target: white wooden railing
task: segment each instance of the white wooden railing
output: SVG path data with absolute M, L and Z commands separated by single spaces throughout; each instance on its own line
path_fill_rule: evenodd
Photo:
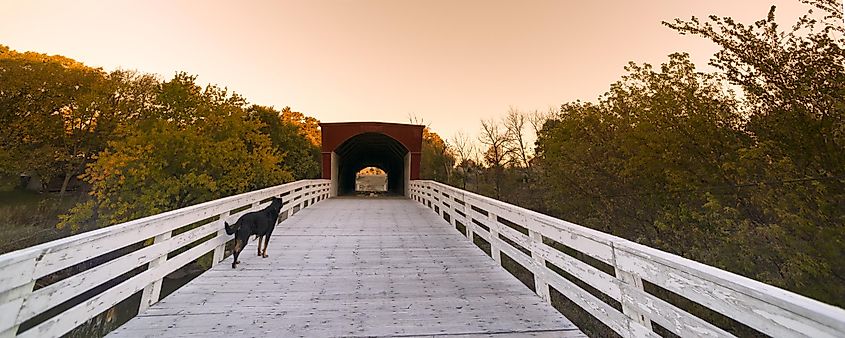
M 282 197 L 284 202 L 282 213 L 288 215 L 329 197 L 329 180 L 302 180 L 294 182 L 212 201 L 80 234 L 13 252 L 0 256 L 0 337 L 55 337 L 66 333 L 138 292 L 142 291 L 140 312 L 159 300 L 162 278 L 213 250 L 213 266 L 223 259 L 226 242 L 233 238 L 224 234 L 223 220 L 233 220 L 243 214 L 263 208 L 271 197 Z M 21 332 L 19 326 L 23 323 L 71 300 L 112 280 L 144 266 L 145 270 L 106 289 L 77 304 Z M 71 270 L 99 256 L 134 245 L 140 248 L 117 257 L 77 273 Z M 63 270 L 73 275 L 35 290 L 37 280 Z M 174 230 L 196 224 L 196 228 L 171 236 Z M 168 258 L 169 253 L 186 248 L 184 252 Z M 136 244 L 153 239 L 153 244 L 144 246 Z
M 536 293 L 551 303 L 550 286 L 623 337 L 659 337 L 653 330 L 652 322 L 682 337 L 734 337 L 731 333 L 643 289 L 644 280 L 759 332 L 776 337 L 845 337 L 845 310 L 816 301 L 782 289 L 703 264 L 565 221 L 432 181 L 417 181 L 410 183 L 410 197 L 434 210 L 454 226 L 465 227 L 465 234 L 471 241 L 477 236 L 490 244 L 492 258 L 501 264 L 503 253 L 533 274 Z M 613 269 L 600 269 L 591 264 L 550 246 L 551 240 L 610 266 Z M 551 269 L 547 264 L 553 265 L 603 294 L 600 298 Z M 616 302 L 615 306 L 601 299 L 609 298 Z

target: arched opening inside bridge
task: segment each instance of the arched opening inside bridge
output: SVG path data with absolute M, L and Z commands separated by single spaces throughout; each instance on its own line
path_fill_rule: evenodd
M 356 192 L 356 175 L 362 169 L 368 167 L 379 167 L 387 174 L 387 193 L 399 195 L 404 194 L 405 179 L 405 157 L 409 152 L 399 141 L 380 133 L 367 132 L 352 137 L 339 146 L 335 151 L 340 160 L 338 164 L 338 195 L 348 195 Z
M 402 124 L 373 122 L 349 122 L 347 123 L 321 123 L 323 178 L 332 180 L 332 196 L 355 194 L 357 173 L 366 167 L 377 167 L 387 174 L 387 195 L 407 195 L 410 180 L 419 179 L 419 171 L 423 126 Z
M 387 173 L 379 167 L 369 166 L 358 171 L 356 174 L 355 192 L 359 194 L 364 193 L 382 193 L 387 192 Z

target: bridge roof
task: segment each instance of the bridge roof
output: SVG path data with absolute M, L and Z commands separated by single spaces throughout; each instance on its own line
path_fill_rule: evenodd
M 386 135 L 396 140 L 404 146 L 409 152 L 416 153 L 421 152 L 423 125 L 393 123 L 381 122 L 337 122 L 333 123 L 320 123 L 322 138 L 322 152 L 333 152 L 343 143 L 354 136 L 366 133 L 378 133 Z

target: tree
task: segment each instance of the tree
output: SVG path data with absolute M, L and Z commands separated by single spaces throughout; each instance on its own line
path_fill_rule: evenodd
M 155 116 L 143 119 L 133 126 L 125 138 L 110 142 L 108 147 L 87 169 L 83 177 L 92 185 L 91 192 L 95 200 L 78 206 L 63 218 L 62 226 L 78 227 L 80 223 L 96 221 L 101 225 L 113 224 L 226 196 L 291 181 L 293 176 L 281 166 L 284 156 L 276 151 L 270 137 L 261 131 L 265 125 L 249 116 L 244 110 L 245 102 L 238 94 L 230 94 L 224 89 L 211 85 L 201 90 L 194 82 L 194 77 L 181 73 L 161 85 L 155 103 Z
M 292 111 L 291 108 L 286 106 L 282 111 L 281 117 L 286 122 L 298 127 L 303 135 L 315 146 L 319 147 L 321 143 L 321 136 L 319 124 L 319 120 L 313 117 L 307 116 L 302 113 Z
M 663 23 L 683 34 L 695 34 L 711 40 L 722 48 L 709 63 L 723 71 L 728 80 L 742 88 L 747 100 L 750 116 L 748 129 L 765 142 L 772 143 L 768 150 L 790 159 L 802 176 L 837 176 L 842 173 L 845 163 L 845 123 L 842 118 L 845 108 L 842 99 L 845 94 L 845 31 L 841 2 L 832 0 L 802 0 L 821 12 L 822 20 L 810 10 L 790 29 L 783 32 L 775 21 L 776 6 L 771 7 L 766 18 L 748 26 L 728 18 L 710 17 L 705 23 L 694 17 L 688 21 L 677 19 L 672 23 Z
M 6 159 L 3 170 L 7 172 L 31 172 L 38 175 L 45 184 L 53 177 L 63 176 L 63 183 L 60 189 L 61 196 L 65 191 L 72 176 L 78 175 L 95 154 L 104 148 L 112 133 L 119 118 L 114 106 L 113 84 L 101 70 L 88 67 L 67 58 L 30 52 L 19 53 L 0 45 L 0 71 L 3 75 L 0 85 L 0 108 L 3 112 L 0 136 Z
M 701 208 L 713 199 L 729 204 L 736 202 L 736 197 L 729 194 L 741 180 L 735 166 L 741 155 L 740 149 L 751 141 L 740 128 L 741 114 L 731 92 L 724 89 L 718 76 L 697 73 L 685 54 L 675 54 L 657 70 L 647 65 L 629 64 L 628 73 L 596 103 L 575 102 L 562 105 L 561 112 L 556 118 L 545 123 L 538 139 L 537 156 L 542 175 L 540 179 L 545 192 L 545 211 L 560 217 L 695 259 L 702 259 L 721 266 L 733 259 L 730 250 L 710 251 L 718 244 L 711 233 L 729 233 L 738 229 L 714 228 L 714 223 L 702 222 Z
M 555 107 L 550 107 L 545 111 L 535 110 L 528 115 L 528 120 L 532 128 L 535 138 L 543 128 L 544 123 L 548 120 L 554 117 L 558 111 Z
M 455 163 L 455 159 L 449 146 L 438 134 L 425 127 L 423 133 L 420 174 L 421 178 L 435 180 L 441 182 L 449 182 L 450 176 Z
M 317 129 L 310 129 L 318 124 L 316 120 L 310 117 L 305 118 L 302 113 L 292 112 L 288 106 L 280 112 L 270 107 L 252 105 L 247 110 L 247 114 L 262 123 L 261 132 L 269 136 L 278 154 L 285 154 L 284 160 L 280 164 L 284 170 L 291 172 L 295 179 L 316 178 L 320 173 L 320 165 L 319 161 L 320 151 L 318 144 L 313 143 L 312 135 L 308 135 Z
M 487 147 L 483 155 L 486 165 L 494 171 L 494 195 L 497 199 L 501 198 L 501 194 L 504 177 L 504 171 L 505 167 L 508 163 L 509 154 L 509 150 L 506 146 L 510 142 L 510 138 L 506 130 L 501 130 L 499 125 L 494 120 L 481 120 L 482 130 L 479 138 L 479 142 Z
M 845 30 L 841 2 L 830 0 L 804 0 L 813 8 L 790 28 L 782 31 L 775 21 L 776 7 L 771 7 L 766 18 L 749 25 L 736 22 L 732 19 L 711 16 L 705 21 L 695 18 L 664 24 L 684 34 L 695 34 L 711 40 L 722 48 L 709 63 L 722 71 L 731 83 L 743 89 L 747 120 L 746 131 L 753 136 L 755 142 L 743 151 L 742 162 L 737 165 L 749 182 L 757 182 L 735 208 L 726 209 L 719 203 L 714 210 L 728 210 L 741 216 L 733 219 L 723 211 L 717 214 L 739 224 L 743 220 L 748 223 L 748 235 L 738 240 L 738 245 L 758 245 L 767 249 L 755 263 L 767 267 L 750 271 L 757 278 L 841 306 L 845 303 L 845 268 L 839 262 L 845 261 L 841 244 L 845 239 L 845 206 L 841 202 L 845 197 L 845 87 Z
M 456 159 L 458 163 L 456 169 L 456 175 L 452 176 L 458 180 L 458 184 L 463 189 L 467 189 L 467 182 L 475 166 L 473 162 L 473 156 L 476 152 L 474 144 L 470 140 L 468 136 L 462 132 L 458 132 L 453 136 L 452 143 L 452 148 L 456 156 Z
M 506 146 L 511 157 L 510 162 L 523 170 L 526 178 L 530 170 L 531 149 L 530 149 L 526 139 L 526 114 L 513 107 L 510 107 L 504 119 L 504 126 L 506 130 L 508 142 Z
M 431 130 L 430 126 L 425 123 L 424 119 L 417 116 L 412 113 L 408 117 L 410 123 L 424 126 L 423 131 L 421 152 L 420 177 L 424 179 L 428 179 L 446 183 L 450 182 L 451 173 L 456 161 L 451 148 L 439 135 Z

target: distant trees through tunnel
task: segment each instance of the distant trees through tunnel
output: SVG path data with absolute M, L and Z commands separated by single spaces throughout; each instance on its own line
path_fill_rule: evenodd
M 387 176 L 386 172 L 376 167 L 367 167 L 357 172 L 356 177 L 356 192 L 360 193 L 377 192 L 387 192 Z

